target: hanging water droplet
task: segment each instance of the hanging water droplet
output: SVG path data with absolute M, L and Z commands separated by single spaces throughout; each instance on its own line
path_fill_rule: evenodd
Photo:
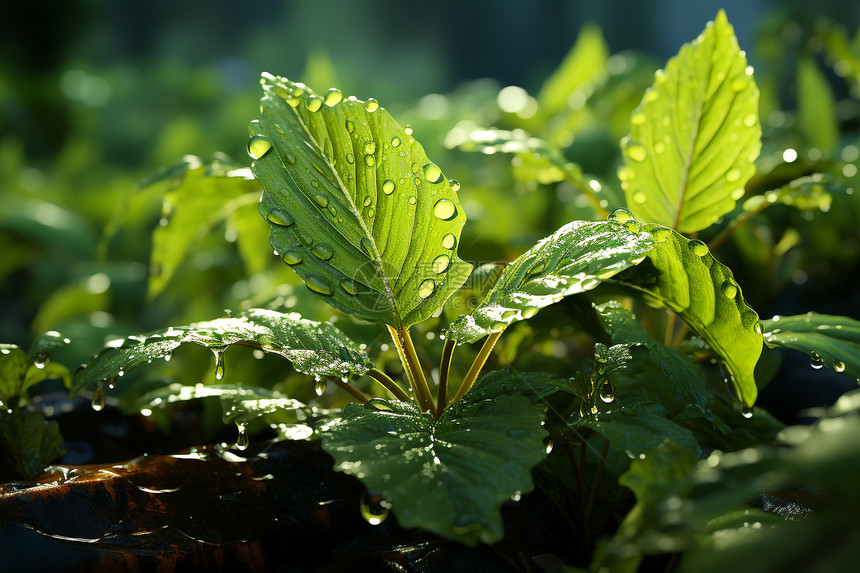
M 38 353 L 34 358 L 34 366 L 38 369 L 44 369 L 48 361 L 48 356 L 44 353 Z
M 104 408 L 105 404 L 105 395 L 103 385 L 103 381 L 98 381 L 97 386 L 93 394 L 91 405 L 93 410 L 98 412 Z
M 837 359 L 835 359 L 832 363 L 832 367 L 836 372 L 841 373 L 845 371 L 846 367 L 846 365 L 841 361 Z
M 621 208 L 619 208 L 610 213 L 607 218 L 609 220 L 615 221 L 622 224 L 634 219 L 632 214 L 628 210 Z
M 390 179 L 386 179 L 382 185 L 382 189 L 385 195 L 391 195 L 394 191 L 397 185 Z
M 458 192 L 461 186 L 460 182 L 456 179 L 449 179 L 448 183 L 450 187 L 454 192 Z
M 328 196 L 321 194 L 313 195 L 313 199 L 316 204 L 323 208 L 327 207 L 329 203 Z
M 325 260 L 330 260 L 333 256 L 334 252 L 332 247 L 326 243 L 316 243 L 310 250 L 313 255 L 320 259 Z
M 282 258 L 287 264 L 292 265 L 296 265 L 302 263 L 303 257 L 301 253 L 295 249 L 289 249 L 283 254 Z
M 731 299 L 735 297 L 738 291 L 737 284 L 731 279 L 726 279 L 721 286 L 721 290 L 724 296 Z
M 272 146 L 271 141 L 266 136 L 257 134 L 251 137 L 247 145 L 247 152 L 250 157 L 255 160 L 263 159 L 271 150 Z
M 633 144 L 628 146 L 625 150 L 626 155 L 631 159 L 637 162 L 643 162 L 647 157 L 647 152 L 643 145 L 637 144 Z
M 324 100 L 324 102 L 327 106 L 332 107 L 341 102 L 343 98 L 343 95 L 341 91 L 335 88 L 330 88 L 326 94 Z
M 365 521 L 372 525 L 379 525 L 388 517 L 391 507 L 391 503 L 382 496 L 366 490 L 362 495 L 360 502 L 360 512 Z
M 329 296 L 333 294 L 334 289 L 329 279 L 321 275 L 316 275 L 312 274 L 305 277 L 305 285 L 311 290 L 319 294 Z
M 434 164 L 429 163 L 423 166 L 424 175 L 426 180 L 431 183 L 438 183 L 442 178 L 442 172 L 440 168 Z
M 706 244 L 702 241 L 697 239 L 692 239 L 689 243 L 689 249 L 697 256 L 702 257 L 708 254 L 708 248 Z
M 601 386 L 599 392 L 599 396 L 601 400 L 605 403 L 610 403 L 614 401 L 615 397 L 616 390 L 614 384 L 606 380 Z
M 450 258 L 446 255 L 443 254 L 438 256 L 433 260 L 432 265 L 432 271 L 436 274 L 440 274 L 446 271 L 450 264 Z
M 746 419 L 748 419 L 752 418 L 753 414 L 753 407 L 743 406 L 741 412 L 742 412 L 742 416 Z
M 810 362 L 813 369 L 819 369 L 823 367 L 823 359 L 814 351 L 810 353 Z
M 248 437 L 246 424 L 238 422 L 235 423 L 238 432 L 235 447 L 240 450 L 244 450 L 248 447 L 249 443 L 249 437 Z
M 356 295 L 358 291 L 357 284 L 349 280 L 345 280 L 340 283 L 341 288 L 346 292 L 351 295 Z
M 287 211 L 279 209 L 274 209 L 268 213 L 266 217 L 269 222 L 282 227 L 289 227 L 295 223 L 294 219 Z
M 442 237 L 442 247 L 446 249 L 454 249 L 456 245 L 456 236 L 452 233 L 448 233 Z
M 362 250 L 369 256 L 373 257 L 373 243 L 369 238 L 365 237 L 360 240 L 360 246 Z
M 327 387 L 327 381 L 323 379 L 315 380 L 315 392 L 318 397 L 322 397 L 325 392 Z
M 445 220 L 451 220 L 456 216 L 457 212 L 455 204 L 449 199 L 439 199 L 434 206 L 434 214 L 438 219 Z
M 418 289 L 418 293 L 419 297 L 423 298 L 427 298 L 432 295 L 435 289 L 435 281 L 429 278 L 424 280 L 419 284 Z
M 310 95 L 307 99 L 305 103 L 306 109 L 311 112 L 316 112 L 322 107 L 323 101 L 322 99 L 315 95 Z
M 756 321 L 753 327 L 754 332 L 758 334 L 762 334 L 763 330 L 763 325 L 761 321 L 762 320 L 756 320 Z
M 225 349 L 223 348 L 211 348 L 212 351 L 215 357 L 215 376 L 216 380 L 220 380 L 223 378 L 225 371 L 224 359 Z

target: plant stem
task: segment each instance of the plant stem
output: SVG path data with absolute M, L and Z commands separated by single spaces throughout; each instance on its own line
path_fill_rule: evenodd
M 601 453 L 601 457 L 597 467 L 589 496 L 588 502 L 585 511 L 585 518 L 586 524 L 590 518 L 591 511 L 595 502 L 597 490 L 604 467 L 609 445 L 609 440 L 604 440 L 603 448 Z
M 678 332 L 675 336 L 672 341 L 672 346 L 675 347 L 679 346 L 681 342 L 685 339 L 690 329 L 688 323 L 684 322 Z
M 373 367 L 367 374 L 372 378 L 379 383 L 400 400 L 405 402 L 409 402 L 411 401 L 409 396 L 396 382 L 383 372 Z
M 435 415 L 435 409 L 426 380 L 425 376 L 407 328 L 402 326 L 396 329 L 390 326 L 387 327 L 398 350 L 402 362 L 409 378 L 413 393 L 420 408 L 424 411 L 429 411 Z
M 471 366 L 459 389 L 453 398 L 451 403 L 456 403 L 471 387 L 479 375 L 491 352 L 503 331 L 493 332 L 488 336 Z
M 772 204 L 765 201 L 760 205 L 751 211 L 746 211 L 742 213 L 737 217 L 715 237 L 711 241 L 708 246 L 710 251 L 715 251 L 722 245 L 735 230 L 747 222 L 753 217 L 761 212 Z
M 437 390 L 437 414 L 441 414 L 445 407 L 448 401 L 447 390 L 451 362 L 456 343 L 449 337 L 445 342 L 440 365 L 439 380 L 439 384 Z
M 353 396 L 359 403 L 363 403 L 369 401 L 369 397 L 363 393 L 342 380 L 334 376 L 327 376 L 327 379 L 333 382 L 341 388 Z
M 668 314 L 665 328 L 664 337 L 664 345 L 671 346 L 673 339 L 675 320 L 676 316 L 674 312 L 670 311 L 667 311 L 667 315 Z

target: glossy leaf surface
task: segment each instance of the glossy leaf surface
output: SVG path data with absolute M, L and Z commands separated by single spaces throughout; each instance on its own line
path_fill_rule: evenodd
M 531 468 L 546 456 L 543 441 L 547 434 L 541 424 L 544 417 L 542 404 L 535 404 L 517 390 L 532 392 L 529 381 L 505 370 L 482 376 L 460 402 L 444 411 L 438 420 L 407 403 L 373 399 L 363 405 L 351 404 L 344 411 L 343 418 L 321 430 L 324 449 L 335 458 L 335 468 L 357 477 L 371 490 L 387 498 L 399 524 L 405 527 L 418 527 L 473 546 L 479 540 L 489 543 L 500 540 L 504 532 L 499 506 L 518 491 L 527 492 L 532 488 Z
M 631 212 L 642 221 L 662 224 L 684 233 L 696 232 L 709 226 L 734 208 L 735 202 L 743 196 L 745 183 L 755 172 L 755 161 L 761 148 L 761 128 L 758 116 L 758 90 L 744 54 L 738 46 L 733 29 L 721 11 L 696 40 L 683 46 L 678 55 L 669 60 L 665 69 L 657 72 L 654 83 L 632 115 L 630 135 L 622 141 L 624 164 L 619 173 Z
M 271 225 L 270 242 L 275 251 L 303 278 L 307 286 L 331 305 L 347 313 L 396 327 L 407 326 L 430 317 L 466 279 L 472 267 L 457 257 L 457 245 L 466 216 L 458 200 L 455 188 L 427 157 L 421 145 L 374 100 L 361 101 L 332 89 L 321 98 L 304 85 L 264 74 L 261 120 L 252 123 L 249 153 L 255 160 L 251 168 L 265 189 L 259 210 Z
M 781 347 L 794 349 L 809 355 L 812 366 L 818 368 L 825 366 L 846 376 L 860 380 L 860 321 L 846 317 L 821 314 L 811 312 L 803 315 L 789 316 L 776 316 L 763 322 L 764 340 L 768 347 Z

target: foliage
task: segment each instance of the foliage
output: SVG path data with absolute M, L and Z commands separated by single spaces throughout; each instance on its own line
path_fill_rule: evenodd
M 571 567 L 632 571 L 649 560 L 684 570 L 706 570 L 723 557 L 740 564 L 788 539 L 792 548 L 764 571 L 816 553 L 816 543 L 854 515 L 853 468 L 836 462 L 856 449 L 857 393 L 809 414 L 822 419 L 816 426 L 787 428 L 756 403 L 776 374 L 777 348 L 794 350 L 852 380 L 860 376 L 859 323 L 850 317 L 811 312 L 762 320 L 783 288 L 839 283 L 828 270 L 859 268 L 856 222 L 860 209 L 851 189 L 858 153 L 829 81 L 812 54 L 797 55 L 797 112 L 776 110 L 770 77 L 755 75 L 723 12 L 659 71 L 640 55 L 610 54 L 598 27 L 585 27 L 562 65 L 532 98 L 523 88 L 477 82 L 403 112 L 406 126 L 378 102 L 263 73 L 260 117 L 249 124 L 250 170 L 220 154 L 207 161 L 190 155 L 144 180 L 112 215 L 100 214 L 104 235 L 99 244 L 71 202 L 59 205 L 16 191 L 0 219 L 2 246 L 11 246 L 1 276 L 15 277 L 47 243 L 63 250 L 34 268 L 47 286 L 63 264 L 78 269 L 74 278 L 45 289 L 32 328 L 74 333 L 75 345 L 54 331 L 35 338 L 28 354 L 12 343 L 0 347 L 0 454 L 17 475 L 34 476 L 62 453 L 59 427 L 34 399 L 52 379 L 90 397 L 97 411 L 116 395 L 124 411 L 141 413 L 165 429 L 176 410 L 195 400 L 238 431 L 237 448 L 254 438 L 319 439 L 338 469 L 368 487 L 361 511 L 372 524 L 387 518 L 469 545 L 504 542 L 512 508 L 550 501 L 562 531 L 533 541 Z M 833 26 L 816 35 L 856 104 L 856 51 Z M 826 566 L 838 570 L 857 530 L 850 526 Z M 807 503 L 792 513 L 773 500 L 800 489 Z M 336 77 L 327 59 L 318 57 L 304 79 Z M 16 164 L 14 149 L 0 147 L 0 163 Z M 72 379 L 64 366 L 85 360 Z M 197 378 L 208 367 L 216 382 Z

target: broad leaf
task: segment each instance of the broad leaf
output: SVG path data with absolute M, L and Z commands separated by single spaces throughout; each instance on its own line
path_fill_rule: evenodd
M 666 225 L 683 233 L 693 233 L 709 226 L 735 206 L 735 202 L 743 196 L 745 183 L 753 175 L 761 144 L 761 130 L 758 114 L 758 90 L 743 52 L 739 48 L 733 30 L 721 10 L 716 18 L 696 40 L 682 47 L 680 53 L 669 61 L 665 69 L 657 72 L 655 82 L 631 117 L 631 133 L 622 141 L 625 165 L 618 170 L 629 208 L 639 220 Z
M 332 89 L 322 98 L 303 85 L 265 74 L 260 121 L 253 123 L 249 152 L 255 160 L 251 168 L 265 189 L 259 209 L 271 225 L 270 242 L 275 250 L 304 280 L 307 287 L 337 309 L 396 327 L 408 326 L 430 317 L 466 279 L 472 267 L 458 258 L 456 248 L 466 217 L 456 195 L 456 188 L 427 157 L 421 145 L 374 100 L 344 99 L 338 90 Z
M 772 190 L 760 195 L 756 195 L 744 201 L 742 208 L 746 212 L 760 212 L 765 208 L 775 204 L 789 205 L 801 210 L 810 210 L 817 209 L 825 212 L 829 210 L 832 202 L 832 194 L 844 192 L 845 186 L 837 182 L 833 176 L 827 174 L 818 173 L 793 180 L 778 189 Z
M 45 467 L 55 459 L 63 455 L 63 439 L 60 433 L 58 423 L 54 421 L 47 421 L 41 413 L 23 408 L 11 410 L 0 408 L 0 457 L 13 468 L 16 473 L 28 478 L 32 478 L 42 473 Z
M 213 349 L 218 357 L 220 373 L 223 373 L 223 352 L 228 346 L 241 343 L 256 346 L 266 352 L 282 356 L 290 360 L 297 371 L 314 376 L 333 376 L 362 375 L 371 368 L 372 364 L 364 352 L 333 325 L 304 319 L 297 313 L 284 314 L 264 309 L 251 309 L 229 318 L 222 318 L 181 327 L 173 327 L 145 336 L 131 337 L 109 344 L 108 348 L 93 356 L 76 373 L 72 390 L 77 391 L 86 385 L 122 376 L 131 369 L 160 357 L 168 355 L 182 344 L 193 343 Z M 216 377 L 221 377 L 217 370 Z
M 810 312 L 804 315 L 788 316 L 776 316 L 763 322 L 765 344 L 772 348 L 777 347 L 789 348 L 809 354 L 811 363 L 814 368 L 828 367 L 860 382 L 860 321 L 846 317 L 820 314 Z
M 5 408 L 4 403 L 8 402 L 15 397 L 23 396 L 30 386 L 47 379 L 61 379 L 68 387 L 70 380 L 70 375 L 67 368 L 60 364 L 49 362 L 45 352 L 39 352 L 34 358 L 28 355 L 16 345 L 6 344 L 0 344 L 0 408 Z M 45 345 L 50 343 L 37 341 L 33 344 L 34 348 L 45 350 Z
M 641 261 L 654 244 L 650 235 L 639 231 L 635 225 L 629 229 L 625 225 L 630 215 L 620 210 L 604 222 L 574 221 L 562 227 L 550 236 L 543 239 L 507 267 L 500 278 L 471 315 L 463 315 L 449 327 L 448 336 L 460 342 L 474 342 L 494 331 L 502 330 L 513 322 L 528 318 L 544 307 L 559 301 L 565 296 L 584 292 L 595 288 L 600 282 Z
M 335 458 L 335 468 L 355 476 L 370 489 L 387 498 L 400 525 L 425 529 L 438 535 L 472 545 L 480 540 L 491 544 L 503 537 L 503 525 L 499 509 L 503 502 L 519 491 L 524 492 L 532 488 L 531 468 L 545 457 L 544 439 L 548 433 L 542 427 L 543 407 L 518 392 L 518 387 L 529 393 L 532 388 L 517 375 L 504 371 L 482 377 L 458 404 L 444 411 L 438 420 L 407 403 L 374 399 L 362 405 L 352 404 L 346 407 L 342 419 L 322 429 L 323 448 Z
M 666 418 L 665 409 L 655 403 L 647 406 L 633 407 L 614 407 L 608 411 L 584 418 L 581 425 L 593 429 L 608 440 L 612 448 L 625 453 L 631 458 L 636 458 L 651 449 L 669 440 L 684 449 L 696 455 L 701 454 L 701 449 L 692 431 Z
M 176 187 L 169 190 L 164 194 L 162 216 L 159 226 L 153 231 L 153 243 L 150 265 L 151 269 L 148 290 L 148 297 L 155 297 L 164 290 L 176 271 L 187 257 L 193 245 L 217 224 L 232 216 L 236 210 L 243 206 L 256 204 L 259 196 L 259 185 L 247 170 L 229 170 L 226 165 L 217 162 L 204 165 L 194 157 L 195 161 L 185 165 L 187 171 L 174 176 Z
M 609 281 L 634 289 L 649 304 L 669 308 L 683 318 L 692 329 L 721 357 L 729 372 L 734 389 L 741 401 L 750 408 L 758 395 L 753 372 L 762 348 L 762 325 L 755 311 L 747 305 L 730 269 L 717 261 L 710 253 L 706 244 L 698 240 L 691 240 L 663 226 L 648 224 L 641 227 L 655 238 L 656 246 L 646 254 L 646 260 L 636 267 L 614 277 Z

